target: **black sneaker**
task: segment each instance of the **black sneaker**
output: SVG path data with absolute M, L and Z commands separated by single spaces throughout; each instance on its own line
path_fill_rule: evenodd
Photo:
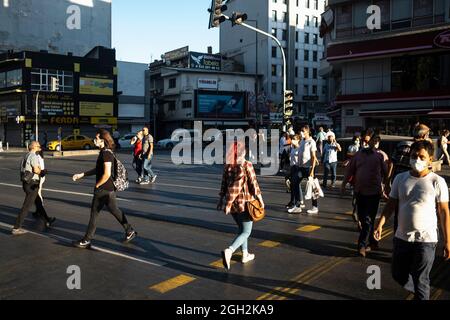
M 290 209 L 294 207 L 294 202 L 290 202 L 286 205 L 286 209 Z
M 127 243 L 131 242 L 132 240 L 136 238 L 137 234 L 138 233 L 134 230 L 130 230 L 132 231 L 127 232 L 124 242 Z
M 73 246 L 74 246 L 81 249 L 87 249 L 91 247 L 91 241 L 90 241 L 83 239 L 79 241 L 75 241 L 73 242 Z
M 56 218 L 54 217 L 50 218 L 49 219 L 45 224 L 46 228 L 51 228 L 51 227 L 54 223 L 56 220 Z

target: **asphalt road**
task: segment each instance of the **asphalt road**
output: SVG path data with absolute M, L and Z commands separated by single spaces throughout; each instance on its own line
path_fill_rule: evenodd
M 119 204 L 139 234 L 138 238 L 129 245 L 122 244 L 123 230 L 110 214 L 105 212 L 100 216 L 93 250 L 72 249 L 70 242 L 81 238 L 87 227 L 91 197 L 94 182 L 91 178 L 75 184 L 71 179 L 74 173 L 85 171 L 94 166 L 95 157 L 52 159 L 45 159 L 49 172 L 44 192 L 45 204 L 49 215 L 57 218 L 54 228 L 46 232 L 42 223 L 29 215 L 24 227 L 31 232 L 21 237 L 10 236 L 10 228 L 14 223 L 23 200 L 18 171 L 21 154 L 0 154 L 0 299 L 144 299 L 177 300 L 220 299 L 230 300 L 313 299 L 331 299 L 404 300 L 412 297 L 391 279 L 390 266 L 392 242 L 392 228 L 387 229 L 380 250 L 363 259 L 356 256 L 357 229 L 350 215 L 351 205 L 349 198 L 342 199 L 336 192 L 330 192 L 320 203 L 321 214 L 316 217 L 290 216 L 283 210 L 290 197 L 283 189 L 283 177 L 262 177 L 258 179 L 268 208 L 268 218 L 256 224 L 250 240 L 250 251 L 256 253 L 256 260 L 244 266 L 237 255 L 229 273 L 222 268 L 220 252 L 231 244 L 236 228 L 231 218 L 215 210 L 221 177 L 221 166 L 174 166 L 167 151 L 156 154 L 154 167 L 158 176 L 156 185 L 140 186 L 132 183 L 130 189 L 120 194 Z M 450 299 L 450 269 L 438 257 L 433 273 L 433 285 L 432 298 L 437 299 Z M 81 290 L 69 290 L 66 284 L 68 277 L 67 268 L 74 265 L 81 268 Z M 369 266 L 378 266 L 381 271 L 381 290 L 368 290 L 367 283 Z M 125 154 L 120 154 L 129 170 L 132 181 L 136 177 L 131 167 L 131 158 Z

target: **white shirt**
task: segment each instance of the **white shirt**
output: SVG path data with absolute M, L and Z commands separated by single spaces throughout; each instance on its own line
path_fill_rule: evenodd
M 333 143 L 331 144 L 327 143 L 324 148 L 324 163 L 333 163 L 338 162 L 338 158 L 337 143 Z
M 290 156 L 290 165 L 293 166 L 299 166 L 299 162 L 300 148 L 291 147 Z
M 426 177 L 420 178 L 414 177 L 408 172 L 404 172 L 396 177 L 393 183 L 390 198 L 398 199 L 399 203 L 398 229 L 395 236 L 400 239 L 409 242 L 438 243 L 438 222 L 436 208 L 436 202 L 441 203 L 445 203 L 449 201 L 449 193 L 447 185 L 444 179 L 434 173 L 429 173 Z
M 285 146 L 287 142 L 287 139 L 284 137 L 283 136 L 280 140 L 280 146 L 279 153 L 282 154 L 283 154 L 284 151 L 287 150 L 287 146 L 286 148 Z
M 301 141 L 300 146 L 299 166 L 305 168 L 307 168 L 312 167 L 311 154 L 313 152 L 317 152 L 317 145 L 315 141 L 310 137 L 309 139 Z
M 442 149 L 445 150 L 449 149 L 448 148 L 448 139 L 446 137 L 442 136 L 442 140 L 441 141 L 442 145 Z

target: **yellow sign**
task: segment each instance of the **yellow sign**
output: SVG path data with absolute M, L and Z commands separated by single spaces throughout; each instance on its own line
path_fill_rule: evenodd
M 118 123 L 118 119 L 116 118 L 108 118 L 92 117 L 91 120 L 91 124 L 96 125 L 106 124 L 109 125 L 117 125 Z
M 93 95 L 100 95 L 113 96 L 114 92 L 114 80 L 106 79 L 92 78 L 80 77 L 80 94 Z
M 80 116 L 101 117 L 113 117 L 114 115 L 114 104 L 112 103 L 89 102 L 80 102 Z
M 80 135 L 81 131 L 80 129 L 74 129 L 73 132 L 74 135 Z

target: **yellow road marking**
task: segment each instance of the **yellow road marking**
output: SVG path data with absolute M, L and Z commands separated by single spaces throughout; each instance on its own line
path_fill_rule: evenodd
M 218 260 L 210 264 L 210 266 L 220 269 L 223 269 L 224 268 L 222 259 Z M 237 264 L 236 263 L 236 261 L 232 260 L 231 261 L 231 265 Z
M 308 225 L 309 226 L 304 226 L 299 228 L 299 229 L 296 230 L 298 231 L 308 233 L 316 231 L 322 228 L 320 226 Z
M 280 242 L 268 241 L 264 241 L 259 244 L 259 246 L 269 248 L 273 248 L 277 247 L 281 244 Z
M 336 220 L 345 221 L 343 220 L 348 221 L 347 217 L 341 216 L 336 216 L 332 219 Z
M 173 290 L 177 288 L 192 282 L 197 279 L 186 275 L 181 275 L 176 277 L 175 277 L 166 281 L 162 282 L 151 287 L 149 289 L 163 294 Z

